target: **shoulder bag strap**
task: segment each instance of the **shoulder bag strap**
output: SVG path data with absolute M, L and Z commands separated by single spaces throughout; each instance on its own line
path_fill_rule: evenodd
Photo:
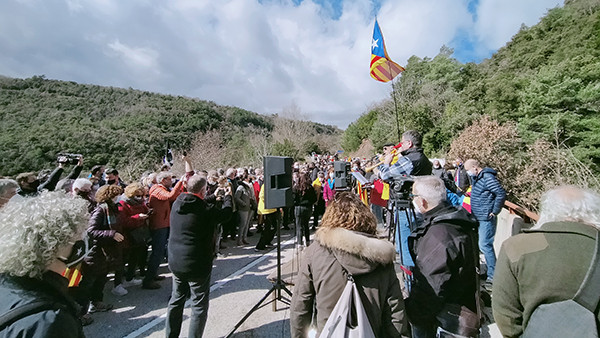
M 40 301 L 31 303 L 16 307 L 10 310 L 4 314 L 0 316 L 0 330 L 4 330 L 4 329 L 18 320 L 26 317 L 40 312 L 59 308 L 58 304 L 52 303 L 45 301 Z
M 344 273 L 346 274 L 347 280 L 351 281 L 352 283 L 356 284 L 354 280 L 353 275 L 346 270 L 344 266 L 340 263 L 333 249 L 328 250 L 330 251 L 334 258 L 340 265 Z
M 596 232 L 595 250 L 593 258 L 583 282 L 573 299 L 573 300 L 595 314 L 600 300 L 600 288 L 597 287 L 600 283 L 600 231 Z

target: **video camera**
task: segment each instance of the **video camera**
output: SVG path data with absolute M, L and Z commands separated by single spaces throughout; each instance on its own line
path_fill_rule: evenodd
M 79 160 L 82 156 L 81 154 L 67 153 L 59 153 L 57 156 L 57 162 L 59 163 L 70 164 L 74 165 L 78 164 Z
M 390 199 L 395 203 L 397 207 L 401 207 L 407 208 L 411 207 L 412 195 L 411 196 L 412 187 L 415 181 L 415 177 L 410 175 L 405 175 L 401 176 L 397 176 L 388 182 L 390 186 Z

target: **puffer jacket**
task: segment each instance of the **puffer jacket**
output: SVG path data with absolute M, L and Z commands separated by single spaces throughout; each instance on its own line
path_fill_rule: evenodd
M 90 217 L 87 232 L 89 237 L 92 241 L 90 252 L 84 260 L 86 264 L 98 273 L 108 272 L 116 266 L 120 266 L 122 258 L 122 243 L 117 242 L 114 238 L 116 232 L 123 234 L 122 228 L 118 221 L 117 213 L 118 207 L 115 205 L 108 206 L 106 202 L 98 205 Z M 108 217 L 111 217 L 110 223 Z
M 413 271 L 414 280 L 412 284 L 410 295 L 406 301 L 407 313 L 411 323 L 427 326 L 436 324 L 436 316 L 446 304 L 464 305 L 472 311 L 477 313 L 476 304 L 476 264 L 478 264 L 478 254 L 475 237 L 476 222 L 465 210 L 456 208 L 447 203 L 443 203 L 423 214 L 424 222 L 408 237 L 408 244 L 409 250 L 415 264 Z
M 397 337 L 407 334 L 407 325 L 400 285 L 394 269 L 395 250 L 392 244 L 365 234 L 340 228 L 319 228 L 315 235 L 315 240 L 305 251 L 293 292 L 290 323 L 292 337 L 306 337 L 313 315 L 313 307 L 316 306 L 316 321 L 318 334 L 322 330 L 328 318 L 340 297 L 346 284 L 347 277 L 343 269 L 352 274 L 372 328 L 377 337 Z
M 74 337 L 84 337 L 82 327 L 77 315 L 79 307 L 68 294 L 68 280 L 55 272 L 47 271 L 43 276 L 41 280 L 27 277 L 17 277 L 4 274 L 0 275 L 0 296 L 2 300 L 0 304 L 0 315 L 4 315 L 11 309 L 25 305 L 40 302 L 44 304 L 54 304 L 50 309 L 33 313 L 17 320 L 0 332 L 0 337 L 63 337 L 67 338 Z
M 506 199 L 506 193 L 496 178 L 497 172 L 490 168 L 487 167 L 482 169 L 477 176 L 473 178 L 471 194 L 471 211 L 478 221 L 484 221 L 492 219 L 489 214 L 493 212 L 497 216 L 500 212 Z

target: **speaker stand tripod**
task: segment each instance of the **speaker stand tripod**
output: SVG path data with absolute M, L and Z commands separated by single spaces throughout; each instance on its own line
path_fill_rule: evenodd
M 272 287 L 259 301 L 235 326 L 226 337 L 231 337 L 240 326 L 257 310 L 273 302 L 273 311 L 277 311 L 277 300 L 287 305 L 291 305 L 291 301 L 282 296 L 282 290 L 286 292 L 292 298 L 292 293 L 286 286 L 281 277 L 281 233 L 280 235 L 281 228 L 279 223 L 277 223 L 277 275 Z M 265 302 L 273 292 L 274 292 L 274 298 L 266 302 Z

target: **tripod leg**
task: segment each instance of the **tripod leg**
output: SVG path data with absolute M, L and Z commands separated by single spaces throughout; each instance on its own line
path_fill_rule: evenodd
M 281 292 L 282 289 L 286 291 L 291 298 L 292 294 L 286 287 L 281 277 L 281 243 L 280 224 L 277 224 L 276 235 L 277 233 L 277 278 L 272 287 L 262 299 L 241 319 L 229 333 L 226 337 L 231 337 L 235 332 L 251 314 L 261 307 L 263 302 L 268 298 L 271 293 L 275 292 L 273 295 L 274 299 L 269 302 L 273 302 L 273 311 L 277 311 L 276 304 L 277 300 L 284 302 L 289 305 L 289 302 L 287 302 L 282 299 Z M 268 223 L 269 224 L 266 220 L 266 227 Z
M 275 286 L 273 286 L 253 308 L 241 319 L 229 333 L 226 337 L 231 337 L 240 326 L 244 323 L 247 318 L 249 318 L 252 313 L 262 306 L 262 303 L 268 298 L 270 294 L 277 290 Z

